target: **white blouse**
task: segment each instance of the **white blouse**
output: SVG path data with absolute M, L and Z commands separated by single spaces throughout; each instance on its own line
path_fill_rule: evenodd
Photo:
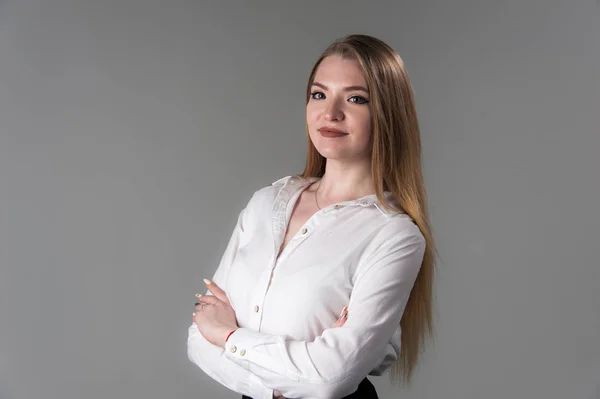
M 271 399 L 275 388 L 287 398 L 340 398 L 355 392 L 360 382 L 368 375 L 380 375 L 392 365 L 400 353 L 400 321 L 424 255 L 425 241 L 418 227 L 406 213 L 391 213 L 381 206 L 374 194 L 325 207 L 314 214 L 288 243 L 277 258 L 295 204 L 304 189 L 319 179 L 288 176 L 256 192 L 240 215 L 232 236 L 213 279 L 216 284 L 225 290 L 236 313 L 239 329 L 229 337 L 225 350 L 206 341 L 194 323 L 190 326 L 187 346 L 188 358 L 211 377 L 232 390 L 256 399 Z M 348 305 L 348 319 L 343 327 L 331 328 L 345 305 Z M 391 194 L 386 192 L 385 199 L 393 205 Z

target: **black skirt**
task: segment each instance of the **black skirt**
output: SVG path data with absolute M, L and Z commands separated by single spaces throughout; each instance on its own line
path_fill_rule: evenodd
M 353 393 L 341 399 L 378 399 L 377 393 L 372 383 L 366 378 L 359 384 L 359 385 L 357 390 Z M 245 395 L 241 397 L 244 399 L 253 399 Z

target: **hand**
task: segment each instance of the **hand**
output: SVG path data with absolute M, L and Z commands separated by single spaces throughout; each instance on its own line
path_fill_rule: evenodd
M 331 327 L 331 328 L 340 327 L 344 325 L 347 320 L 348 312 L 348 306 L 345 306 L 342 310 L 338 319 Z
M 214 345 L 224 348 L 227 335 L 233 330 L 238 328 L 235 312 L 232 307 L 224 291 L 214 283 L 208 280 L 204 280 L 208 290 L 214 295 L 204 295 L 196 294 L 199 303 L 196 306 L 196 311 L 193 315 L 193 322 L 197 325 L 200 332 L 204 338 Z

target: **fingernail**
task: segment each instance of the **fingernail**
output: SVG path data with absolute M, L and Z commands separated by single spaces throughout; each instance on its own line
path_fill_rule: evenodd
M 195 294 L 196 297 L 199 298 L 203 295 L 200 294 Z
M 203 279 L 204 283 L 207 285 L 211 284 L 211 281 L 207 279 Z
M 194 316 L 196 316 L 196 313 L 194 312 L 191 314 Z

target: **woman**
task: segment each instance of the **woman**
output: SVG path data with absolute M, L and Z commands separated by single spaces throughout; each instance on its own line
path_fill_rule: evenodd
M 363 35 L 350 35 L 330 45 L 316 63 L 310 75 L 306 96 L 308 151 L 306 167 L 300 176 L 286 177 L 256 192 L 240 215 L 231 239 L 212 281 L 205 280 L 209 295 L 199 295 L 189 332 L 188 357 L 211 377 L 233 390 L 251 398 L 378 398 L 366 375 L 380 375 L 393 365 L 395 374 L 409 381 L 426 334 L 431 332 L 431 306 L 434 248 L 427 215 L 425 190 L 422 177 L 419 130 L 411 86 L 401 59 L 393 49 L 378 39 Z M 342 317 L 336 322 L 341 309 Z

